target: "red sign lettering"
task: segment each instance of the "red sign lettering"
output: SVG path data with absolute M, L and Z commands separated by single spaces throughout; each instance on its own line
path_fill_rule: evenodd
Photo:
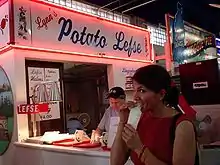
M 17 113 L 20 114 L 35 114 L 43 112 L 48 112 L 49 108 L 49 105 L 47 104 L 25 104 L 23 105 L 19 105 L 17 108 Z
M 38 16 L 35 21 L 35 23 L 39 26 L 37 28 L 38 30 L 44 27 L 47 31 L 48 27 L 48 25 L 56 16 L 57 18 L 57 15 L 55 11 L 51 11 L 50 7 L 49 10 L 49 12 L 53 12 L 44 18 L 42 18 Z

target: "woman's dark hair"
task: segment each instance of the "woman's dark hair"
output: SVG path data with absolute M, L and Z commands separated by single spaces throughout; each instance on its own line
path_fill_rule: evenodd
M 166 69 L 158 65 L 147 65 L 149 66 L 142 67 L 137 70 L 133 77 L 133 80 L 143 85 L 150 90 L 151 90 L 156 93 L 160 92 L 161 90 L 165 90 L 166 92 L 166 94 L 163 101 L 164 101 L 164 103 L 172 107 L 173 107 L 179 111 L 181 110 L 178 107 L 179 95 L 179 91 L 175 86 L 171 86 L 171 78 L 169 74 L 166 70 Z

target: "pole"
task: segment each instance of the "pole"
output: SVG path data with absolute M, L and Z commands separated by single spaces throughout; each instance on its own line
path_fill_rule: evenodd
M 98 8 L 98 11 L 101 9 L 105 8 L 115 3 L 120 1 L 121 0 L 116 0 L 114 1 L 109 3 L 103 6 Z
M 220 4 L 209 4 L 211 7 L 220 8 Z
M 126 6 L 138 0 L 133 0 L 131 1 L 119 6 L 108 11 L 107 12 L 107 13 L 110 12 L 114 11 L 121 8 Z
M 139 5 L 133 7 L 126 10 L 122 11 L 122 14 L 135 9 L 140 7 L 146 5 L 155 1 L 158 1 L 156 0 L 150 0 L 152 1 L 148 1 Z

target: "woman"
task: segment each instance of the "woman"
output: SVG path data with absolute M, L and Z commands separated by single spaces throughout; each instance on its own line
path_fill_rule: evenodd
M 180 116 L 175 123 L 175 138 L 173 143 L 171 142 L 171 138 L 170 128 L 176 115 L 178 115 L 182 112 L 178 109 L 178 91 L 175 87 L 171 87 L 171 79 L 167 71 L 162 67 L 155 65 L 150 65 L 138 69 L 133 77 L 133 81 L 135 92 L 134 97 L 135 101 L 141 105 L 142 116 L 139 122 L 137 130 L 136 130 L 130 125 L 126 124 L 128 119 L 129 114 L 128 105 L 123 105 L 119 111 L 120 121 L 114 143 L 111 150 L 111 165 L 124 165 L 130 155 L 134 165 L 194 165 L 196 153 L 196 144 L 194 128 L 192 122 L 188 119 L 186 115 L 182 114 Z

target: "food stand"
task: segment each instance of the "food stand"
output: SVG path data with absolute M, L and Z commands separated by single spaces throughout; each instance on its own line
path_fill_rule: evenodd
M 195 112 L 188 114 L 196 117 L 195 125 L 197 129 L 197 138 L 200 145 L 200 156 L 202 165 L 219 164 L 219 158 L 220 154 L 219 149 L 219 118 L 220 101 L 217 96 L 216 98 L 214 93 L 219 94 L 219 62 L 212 60 L 218 58 L 216 51 L 215 35 L 181 19 L 184 12 L 181 12 L 182 8 L 178 8 L 175 17 L 168 14 L 165 15 L 166 21 L 166 29 L 167 39 L 169 47 L 170 55 L 166 61 L 174 61 L 170 63 L 171 72 L 175 79 L 179 79 L 181 88 L 182 94 Z M 188 108 L 184 104 L 181 108 Z M 181 23 L 175 23 L 179 21 Z
M 67 63 L 83 63 L 102 64 L 107 66 L 107 81 L 109 87 L 116 86 L 120 86 L 129 91 L 133 88 L 129 85 L 129 76 L 138 68 L 153 63 L 151 55 L 150 39 L 149 32 L 145 29 L 112 21 L 83 13 L 77 12 L 69 8 L 60 6 L 43 1 L 15 0 L 0 2 L 0 19 L 5 19 L 1 25 L 0 40 L 0 64 L 7 74 L 12 86 L 14 101 L 14 130 L 12 140 L 6 153 L 0 157 L 0 163 L 10 165 L 14 164 L 19 165 L 27 164 L 32 165 L 42 165 L 61 164 L 65 165 L 77 162 L 77 165 L 83 165 L 87 163 L 97 165 L 109 164 L 110 151 L 105 151 L 101 148 L 81 148 L 58 146 L 25 142 L 31 135 L 34 137 L 40 135 L 45 129 L 55 125 L 62 130 L 66 127 L 61 124 L 65 117 L 65 98 L 63 92 L 62 71 L 63 73 L 62 64 Z M 37 103 L 38 102 L 50 102 L 49 107 L 50 111 L 41 115 L 31 115 L 25 111 L 18 113 L 17 107 L 21 105 Z M 53 66 L 47 63 L 49 61 Z M 58 97 L 57 93 L 61 94 Z M 35 113 L 39 112 L 36 109 Z

